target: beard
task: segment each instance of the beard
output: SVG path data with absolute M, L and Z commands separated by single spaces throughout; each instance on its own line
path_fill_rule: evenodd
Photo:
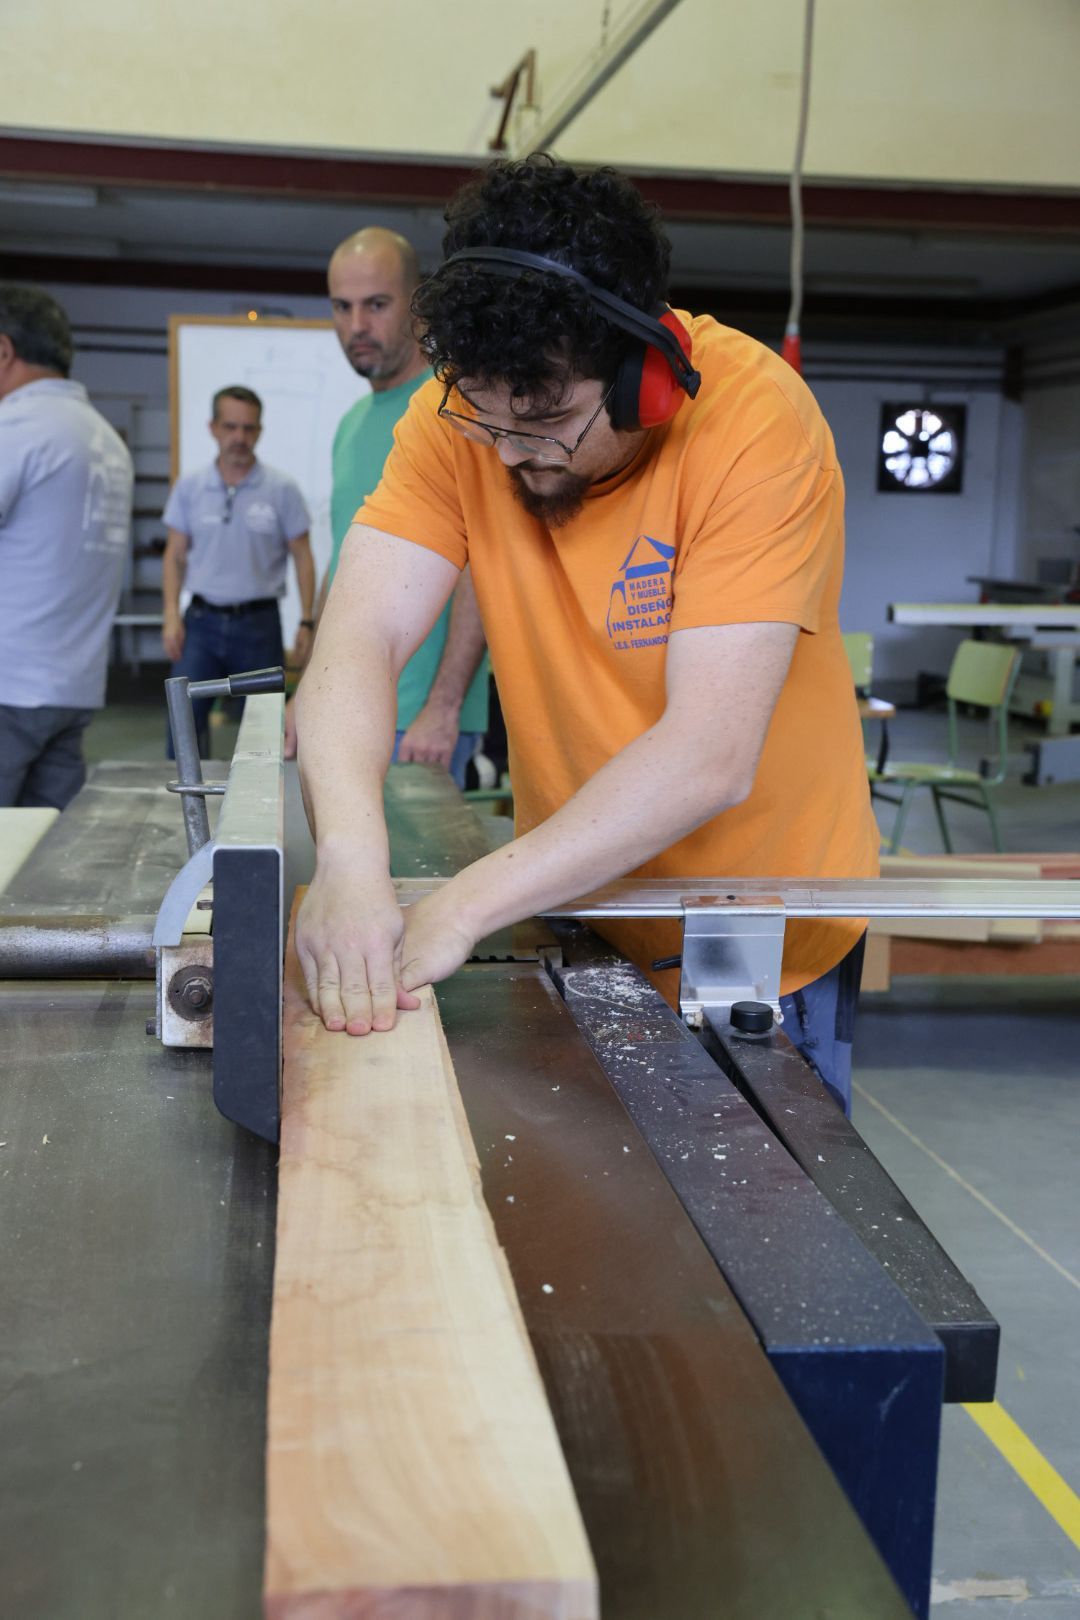
M 347 347 L 346 354 L 350 364 L 356 373 L 366 379 L 379 378 L 385 365 L 385 356 L 381 345 L 370 345 L 362 350 L 354 350 Z
M 559 471 L 558 480 L 550 493 L 539 493 L 526 485 L 520 467 L 506 467 L 514 496 L 529 515 L 543 522 L 550 529 L 561 528 L 579 513 L 592 480 L 572 473 Z

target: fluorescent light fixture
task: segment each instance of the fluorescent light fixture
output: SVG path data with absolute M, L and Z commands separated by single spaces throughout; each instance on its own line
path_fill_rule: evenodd
M 2 180 L 0 184 L 0 202 L 31 205 L 76 208 L 88 208 L 96 206 L 99 200 L 98 188 L 90 185 L 64 184 L 52 184 L 44 182 L 25 182 L 17 180 Z

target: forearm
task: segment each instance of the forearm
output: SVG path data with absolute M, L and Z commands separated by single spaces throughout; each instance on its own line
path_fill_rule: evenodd
M 743 780 L 743 766 L 733 764 L 726 771 L 722 761 L 702 766 L 699 738 L 688 740 L 684 728 L 663 719 L 608 762 L 562 808 L 540 826 L 465 869 L 448 885 L 475 938 L 592 890 L 632 870 L 744 797 L 750 784 Z
M 446 642 L 437 672 L 428 697 L 426 707 L 439 710 L 458 712 L 484 653 L 486 642 L 470 572 L 467 567 L 463 572 L 454 593 Z
M 342 853 L 386 872 L 389 860 L 382 794 L 383 783 L 393 749 L 396 708 L 396 677 L 387 653 L 359 642 L 343 649 L 335 636 L 326 634 L 324 625 L 297 695 L 299 745 L 298 761 L 305 805 L 320 860 Z
M 186 558 L 167 548 L 163 556 L 162 571 L 162 585 L 163 613 L 166 618 L 179 616 L 179 600 L 186 569 Z
M 393 750 L 397 708 L 397 680 L 404 665 L 429 632 L 445 602 L 455 575 L 450 563 L 376 531 L 356 529 L 349 538 L 319 625 L 315 645 L 297 696 L 300 772 L 307 810 L 321 860 L 342 849 L 358 860 L 370 860 L 385 873 L 389 867 L 381 789 Z
M 301 620 L 312 620 L 314 603 L 316 578 L 314 559 L 309 544 L 306 542 L 292 551 L 301 606 Z

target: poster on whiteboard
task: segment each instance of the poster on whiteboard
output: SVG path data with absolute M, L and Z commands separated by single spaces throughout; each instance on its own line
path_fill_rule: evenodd
M 213 395 L 222 387 L 239 384 L 253 390 L 263 400 L 262 433 L 256 452 L 259 460 L 292 477 L 300 487 L 311 514 L 311 538 L 318 582 L 328 566 L 331 548 L 330 513 L 332 443 L 341 417 L 371 386 L 349 366 L 330 321 L 315 321 L 174 315 L 170 318 L 169 349 L 173 480 L 212 462 L 218 450 L 208 430 Z M 286 597 L 281 604 L 285 646 L 291 645 L 301 615 L 295 573 L 290 559 Z

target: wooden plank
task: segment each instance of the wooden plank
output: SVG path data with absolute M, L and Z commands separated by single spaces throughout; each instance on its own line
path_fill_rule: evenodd
M 991 938 L 990 919 L 977 917 L 935 918 L 901 917 L 871 918 L 871 926 L 875 936 L 893 938 L 926 938 L 956 942 L 985 943 Z
M 876 933 L 871 927 L 867 934 L 860 988 L 861 992 L 871 993 L 888 991 L 890 987 L 890 941 L 887 935 Z
M 1044 939 L 1038 943 L 1015 944 L 990 941 L 984 945 L 942 941 L 897 939 L 892 942 L 891 965 L 893 977 L 913 975 L 949 976 L 959 975 L 1075 976 L 1080 973 L 1080 939 Z
M 1042 937 L 1042 921 L 1037 918 L 953 918 L 947 919 L 890 918 L 874 920 L 874 931 L 895 938 L 916 938 L 946 941 L 967 941 L 984 944 L 991 941 L 1036 942 Z M 954 855 L 930 856 L 885 856 L 880 859 L 882 877 L 943 879 L 968 878 L 1004 879 L 1038 882 L 1043 875 L 1037 860 L 1012 857 L 959 857 Z
M 432 993 L 390 1033 L 355 1040 L 327 1033 L 307 1007 L 291 942 L 285 992 L 283 1117 L 268 1411 L 266 1613 L 269 1620 L 593 1620 L 599 1613 L 595 1570 L 512 1283 L 482 1199 L 478 1167 Z
M 47 807 L 2 807 L 0 811 L 0 889 L 4 889 L 19 870 L 40 840 L 59 816 L 59 810 Z
M 1038 867 L 1041 879 L 1064 880 L 1080 878 L 1080 852 L 1025 852 L 1020 858 L 1024 864 L 1032 864 Z M 965 865 L 977 861 L 994 869 L 994 875 L 1000 875 L 1000 866 L 1018 860 L 1015 855 L 986 854 L 977 856 L 957 855 L 951 859 Z M 958 871 L 955 875 L 967 875 Z

